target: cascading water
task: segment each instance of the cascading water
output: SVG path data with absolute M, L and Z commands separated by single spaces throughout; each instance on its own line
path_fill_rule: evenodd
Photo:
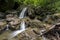
M 20 19 L 24 18 L 24 13 L 26 12 L 27 8 L 27 7 L 23 9 L 19 16 Z M 20 27 L 21 30 L 25 30 L 25 23 L 26 22 L 22 21 Z
M 7 29 L 6 27 L 6 30 L 9 30 L 8 26 L 9 28 L 9 25 L 6 25 Z
M 20 30 L 15 31 L 9 35 L 8 39 L 10 39 L 14 37 L 20 33 L 24 31 L 25 31 L 25 22 L 23 20 L 20 25 Z M 24 15 L 27 9 L 27 7 L 25 7 L 22 11 L 19 16 L 20 19 L 24 18 Z
M 20 29 L 23 30 L 21 29 L 25 30 L 25 23 L 26 22 L 22 21 L 20 27 L 21 25 Z
M 26 12 L 27 8 L 26 6 L 22 11 L 19 16 L 20 19 L 24 18 L 24 13 Z

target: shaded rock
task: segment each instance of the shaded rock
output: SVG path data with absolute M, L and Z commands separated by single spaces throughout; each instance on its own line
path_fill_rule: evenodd
M 5 13 L 0 12 L 0 17 L 1 19 L 5 18 Z
M 34 19 L 36 16 L 34 13 L 34 11 L 30 6 L 28 9 L 28 15 L 27 15 L 30 19 Z
M 58 16 L 52 15 L 47 15 L 47 16 L 44 21 L 45 23 L 50 24 L 54 24 L 58 22 L 56 21 L 60 18 Z
M 19 13 L 16 13 L 19 11 L 13 10 L 7 10 L 6 12 L 7 14 L 11 14 L 15 15 Z
M 60 31 L 59 33 L 60 29 L 60 24 L 57 25 L 56 23 L 55 27 L 50 30 L 43 35 L 50 40 L 60 40 Z
M 29 25 L 29 27 L 35 28 L 33 27 L 40 28 L 45 27 L 42 25 L 44 24 L 40 22 L 42 21 L 37 20 L 33 20 L 27 19 L 26 22 L 27 25 Z

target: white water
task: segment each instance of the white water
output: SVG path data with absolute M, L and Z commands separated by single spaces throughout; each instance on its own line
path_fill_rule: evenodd
M 22 21 L 20 26 L 21 28 L 19 29 L 24 30 L 25 30 L 25 23 L 26 22 Z
M 9 29 L 8 27 L 10 26 L 8 24 L 6 30 L 10 30 Z
M 7 37 L 9 38 L 7 39 L 11 39 L 18 35 L 20 33 L 24 31 L 25 30 L 19 30 L 15 31 Z
M 24 15 L 27 9 L 27 7 L 25 7 L 22 11 L 19 16 L 20 19 L 24 18 Z
M 8 36 L 8 39 L 10 39 L 16 36 L 20 33 L 24 31 L 25 31 L 25 22 L 23 20 L 20 25 L 20 30 L 15 31 Z M 20 19 L 24 18 L 24 15 L 27 9 L 27 7 L 23 8 L 23 9 L 19 16 Z

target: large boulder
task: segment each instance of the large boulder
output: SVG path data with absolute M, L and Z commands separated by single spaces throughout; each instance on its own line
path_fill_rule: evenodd
M 10 26 L 11 27 L 15 29 L 19 29 L 20 21 L 20 19 L 16 16 L 18 15 L 9 14 L 7 15 L 6 16 L 6 20 Z

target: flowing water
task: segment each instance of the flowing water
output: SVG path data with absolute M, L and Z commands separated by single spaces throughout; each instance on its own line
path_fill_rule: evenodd
M 25 13 L 27 9 L 27 7 L 25 7 L 22 11 L 19 16 L 20 19 L 24 18 Z
M 22 29 L 25 30 L 25 23 L 26 22 L 22 21 L 20 27 L 21 31 Z
M 9 25 L 6 25 L 7 29 L 6 27 L 6 30 L 9 30 L 8 26 L 9 28 Z
M 20 33 L 24 31 L 25 31 L 25 22 L 23 20 L 20 25 L 20 30 L 14 31 L 14 32 L 10 34 L 8 38 L 10 39 L 16 36 Z M 23 9 L 19 16 L 20 19 L 24 18 L 24 15 L 27 9 L 27 7 L 23 8 Z

